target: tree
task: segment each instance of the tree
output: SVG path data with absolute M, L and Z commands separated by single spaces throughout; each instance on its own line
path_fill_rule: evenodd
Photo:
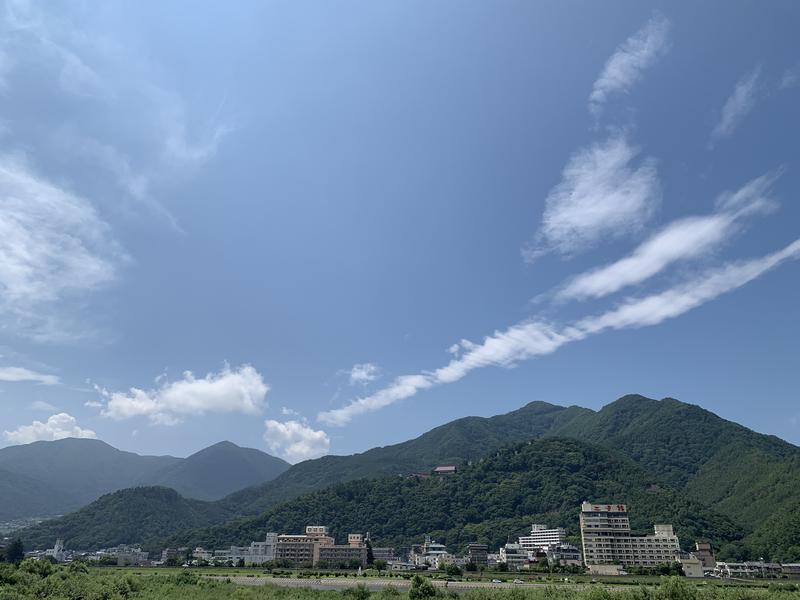
M 6 561 L 10 563 L 16 564 L 22 561 L 24 557 L 24 548 L 22 540 L 19 537 L 13 540 L 6 550 Z
M 466 571 L 471 572 L 475 572 L 478 570 L 478 566 L 476 563 L 472 562 L 468 562 L 465 566 Z
M 371 540 L 367 539 L 366 543 L 367 553 L 367 565 L 372 565 L 374 562 L 374 557 Z
M 387 568 L 387 563 L 385 560 L 377 559 L 379 560 L 375 560 L 373 565 L 375 569 L 377 569 L 379 573 Z
M 410 600 L 423 600 L 435 597 L 436 595 L 436 589 L 428 578 L 423 578 L 415 574 L 411 581 L 408 594 Z
M 451 563 L 446 566 L 445 572 L 446 570 L 447 575 L 452 576 L 458 576 L 462 575 L 462 572 L 458 565 L 454 564 L 455 563 Z

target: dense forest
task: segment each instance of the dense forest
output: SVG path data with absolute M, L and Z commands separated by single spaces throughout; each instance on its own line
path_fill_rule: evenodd
M 699 537 L 710 537 L 718 544 L 737 539 L 744 533 L 729 518 L 705 508 L 655 479 L 632 461 L 601 447 L 570 439 L 550 438 L 506 447 L 467 466 L 455 475 L 434 477 L 395 476 L 372 480 L 361 480 L 335 485 L 288 502 L 260 516 L 175 536 L 166 543 L 217 548 L 262 538 L 266 531 L 300 532 L 309 523 L 327 524 L 339 539 L 351 532 L 368 530 L 377 544 L 404 547 L 420 542 L 426 533 L 460 552 L 468 542 L 479 541 L 495 547 L 526 531 L 534 521 L 564 527 L 577 536 L 579 504 L 585 499 L 626 502 L 630 507 L 633 527 L 643 531 L 650 530 L 655 522 L 672 522 L 686 547 Z

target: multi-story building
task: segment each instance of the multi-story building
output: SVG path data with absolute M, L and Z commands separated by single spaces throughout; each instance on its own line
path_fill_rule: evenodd
M 672 525 L 656 523 L 653 534 L 643 535 L 632 535 L 626 505 L 622 504 L 593 504 L 585 501 L 581 506 L 580 523 L 584 562 L 588 568 L 594 565 L 654 566 L 675 561 L 680 549 L 678 538 L 674 533 Z
M 467 547 L 467 552 L 468 562 L 478 565 L 488 565 L 488 547 L 486 544 L 470 543 Z
M 711 544 L 706 542 L 696 542 L 695 546 L 695 550 L 693 553 L 697 559 L 701 562 L 703 568 L 709 570 L 713 570 L 716 565 L 716 561 Z
M 381 560 L 390 563 L 399 562 L 399 558 L 396 554 L 394 548 L 388 547 L 372 547 L 373 557 L 375 561 Z
M 580 550 L 576 546 L 565 543 L 560 544 L 553 544 L 548 546 L 544 549 L 548 560 L 551 564 L 564 566 L 569 565 L 575 565 L 577 566 L 582 564 L 582 558 Z
M 527 568 L 529 564 L 528 551 L 523 548 L 520 544 L 514 543 L 508 543 L 500 549 L 500 562 L 505 563 L 509 571 L 519 570 L 523 568 Z
M 366 565 L 367 561 L 367 549 L 365 545 L 357 546 L 349 545 L 340 545 L 320 546 L 318 552 L 318 563 L 323 563 L 331 567 L 335 567 L 341 565 L 348 565 L 356 562 L 360 565 Z
M 438 543 L 429 536 L 426 536 L 425 541 L 422 545 L 415 545 L 408 560 L 419 567 L 424 566 L 435 568 L 439 568 L 441 562 L 443 565 L 445 559 L 449 554 L 445 545 Z
M 533 524 L 529 535 L 519 537 L 518 542 L 523 548 L 529 551 L 534 550 L 552 545 L 562 544 L 566 542 L 566 532 L 564 528 L 550 528 L 544 524 Z

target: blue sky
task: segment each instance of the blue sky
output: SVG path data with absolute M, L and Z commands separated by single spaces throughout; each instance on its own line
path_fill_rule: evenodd
M 295 461 L 330 452 L 344 454 L 407 439 L 458 416 L 499 414 L 535 400 L 597 408 L 628 392 L 680 398 L 756 429 L 800 444 L 800 317 L 800 117 L 800 7 L 797 3 L 493 2 L 292 2 L 4 3 L 0 28 L 0 445 L 71 436 L 98 437 L 126 450 L 185 455 L 224 438 Z

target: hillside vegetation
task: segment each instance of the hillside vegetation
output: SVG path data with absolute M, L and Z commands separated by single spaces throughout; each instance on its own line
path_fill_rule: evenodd
M 27 549 L 51 547 L 56 538 L 62 538 L 68 548 L 92 550 L 115 546 L 123 543 L 130 544 L 139 543 L 151 550 L 161 550 L 157 543 L 166 536 L 179 532 L 209 525 L 232 517 L 216 504 L 195 500 L 185 499 L 172 489 L 160 487 L 139 487 L 119 491 L 106 495 L 78 511 L 63 517 L 47 521 L 25 529 L 22 534 Z
M 576 535 L 580 501 L 587 500 L 628 502 L 631 506 L 632 526 L 649 531 L 655 522 L 673 523 L 686 546 L 701 536 L 711 536 L 718 544 L 739 538 L 743 532 L 727 517 L 706 509 L 666 486 L 652 485 L 658 482 L 633 462 L 606 449 L 575 440 L 554 438 L 518 444 L 498 450 L 451 476 L 421 478 L 396 476 L 338 484 L 288 502 L 260 516 L 175 536 L 168 543 L 215 548 L 262 538 L 266 531 L 300 532 L 307 524 L 324 523 L 340 539 L 355 531 L 369 531 L 376 543 L 401 547 L 420 542 L 426 533 L 460 551 L 467 542 L 480 541 L 495 547 L 528 530 L 531 522 L 543 522 L 564 527 Z

